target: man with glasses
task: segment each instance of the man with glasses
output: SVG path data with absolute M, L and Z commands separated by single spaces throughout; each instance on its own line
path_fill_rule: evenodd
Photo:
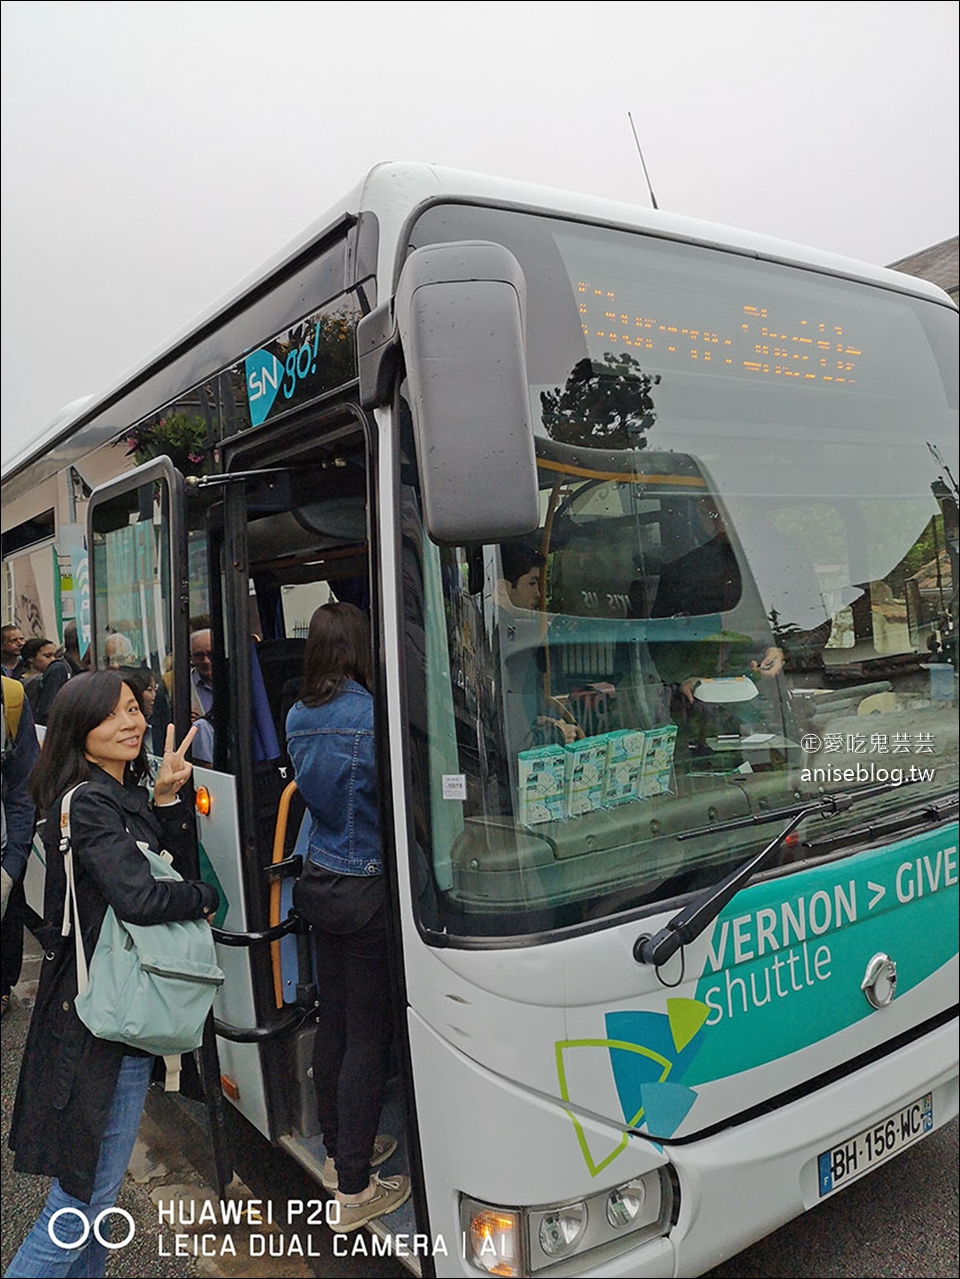
M 190 650 L 191 670 L 191 717 L 198 730 L 191 751 L 195 763 L 208 764 L 212 762 L 214 737 L 213 728 L 213 689 L 212 638 L 210 628 L 196 630 L 191 636 Z

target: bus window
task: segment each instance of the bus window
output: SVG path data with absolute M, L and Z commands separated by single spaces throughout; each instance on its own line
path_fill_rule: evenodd
M 541 525 L 531 537 L 543 562 L 540 608 L 510 617 L 496 603 L 503 547 L 433 548 L 423 534 L 413 486 L 406 546 L 420 559 L 420 573 L 407 572 L 411 703 L 425 706 L 423 740 L 413 731 L 419 846 L 432 849 L 434 928 L 471 937 L 554 933 L 680 895 L 741 861 L 753 837 L 732 832 L 700 841 L 677 838 L 861 779 L 893 787 L 873 800 L 879 814 L 917 803 L 897 780 L 913 776 L 945 795 L 956 767 L 956 728 L 947 717 L 951 672 L 926 669 L 951 660 L 956 608 L 956 564 L 929 450 L 902 426 L 905 403 L 926 422 L 944 421 L 951 389 L 917 305 L 902 297 L 683 246 L 557 225 L 529 216 L 487 210 L 470 225 L 511 248 L 525 270 L 529 306 L 527 363 L 541 480 Z M 459 235 L 458 210 L 425 212 L 410 240 L 416 246 Z
M 141 690 L 153 690 L 149 719 L 148 747 L 160 755 L 167 725 L 174 721 L 171 699 L 173 659 L 173 536 L 169 482 L 159 473 L 136 488 L 128 488 L 92 508 L 90 551 L 97 591 L 93 601 L 95 665 L 135 674 Z

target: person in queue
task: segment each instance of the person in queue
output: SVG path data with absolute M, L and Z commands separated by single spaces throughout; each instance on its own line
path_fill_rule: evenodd
M 35 681 L 46 668 L 55 655 L 55 646 L 45 638 L 34 636 L 24 641 L 20 651 L 20 673 L 19 677 L 25 688 Z M 41 652 L 49 646 L 49 653 Z M 40 661 L 36 660 L 40 654 Z
M 2 665 L 2 673 L 10 678 L 20 678 L 23 670 L 22 651 L 26 638 L 21 628 L 13 623 L 6 623 L 0 629 L 0 665 Z
M 212 763 L 214 756 L 214 697 L 213 672 L 212 631 L 205 627 L 192 632 L 190 639 L 191 718 L 197 730 L 192 755 L 195 762 L 208 765 Z
M 297 910 L 312 926 L 318 973 L 319 1021 L 312 1066 L 319 1118 L 327 1154 L 322 1179 L 326 1188 L 335 1190 L 341 1214 L 333 1230 L 350 1231 L 399 1207 L 411 1193 L 406 1176 L 382 1177 L 371 1171 L 396 1149 L 395 1138 L 377 1134 L 392 1026 L 383 868 L 377 800 L 370 642 L 365 614 L 349 603 L 326 603 L 313 613 L 305 649 L 303 690 L 286 720 L 287 745 L 297 782 L 312 819 L 306 865 L 293 897 Z
M 66 661 L 57 656 L 57 645 L 45 638 L 32 638 L 23 644 L 22 655 L 25 666 L 23 679 L 32 710 L 35 723 L 46 726 L 54 700 L 60 689 L 71 676 L 70 668 Z
M 91 959 L 108 904 L 122 920 L 140 925 L 212 916 L 219 902 L 216 888 L 198 881 L 155 880 L 137 843 L 184 858 L 191 846 L 191 812 L 178 798 L 192 771 L 185 757 L 193 732 L 175 750 L 172 725 L 150 799 L 146 786 L 148 765 L 144 749 L 145 722 L 139 699 L 118 671 L 103 670 L 72 678 L 58 694 L 31 782 L 35 802 L 46 818 L 42 836 L 46 853 L 45 918 L 61 920 L 67 888 L 59 820 L 63 794 L 81 782 L 88 783 L 73 797 L 71 817 L 78 911 L 87 961 Z M 73 937 L 59 938 L 46 955 L 24 1054 L 13 1113 L 10 1140 L 16 1170 L 54 1177 L 45 1205 L 6 1272 L 10 1278 L 104 1275 L 106 1249 L 90 1227 L 97 1216 L 113 1205 L 132 1150 L 153 1066 L 151 1055 L 91 1035 L 74 1010 L 78 986 Z
M 191 716 L 193 720 L 210 715 L 213 708 L 214 691 L 213 682 L 213 670 L 212 637 L 210 629 L 202 629 L 191 633 L 190 640 L 191 683 Z
M 132 644 L 125 634 L 119 631 L 113 631 L 107 637 L 104 644 L 104 666 L 109 669 L 119 670 L 130 667 L 134 667 L 138 662 Z
M 24 926 L 32 914 L 25 900 L 23 882 L 32 848 L 36 814 L 29 788 L 30 773 L 37 759 L 39 747 L 31 710 L 22 685 L 4 675 L 0 680 L 2 691 L 3 746 L 2 755 L 2 802 L 0 806 L 0 918 L 4 919 L 0 933 L 0 1015 L 5 1015 L 10 1006 L 13 988 L 19 980 L 22 966 Z
M 70 669 L 72 674 L 81 674 L 90 667 L 90 649 L 81 657 L 78 626 L 75 620 L 66 623 L 63 633 L 64 645 L 63 657 Z
M 124 678 L 138 695 L 148 727 L 146 742 L 148 751 L 158 754 L 162 754 L 167 726 L 170 718 L 164 689 L 163 705 L 158 707 L 158 698 L 161 686 L 153 670 L 148 666 L 143 666 L 124 672 Z

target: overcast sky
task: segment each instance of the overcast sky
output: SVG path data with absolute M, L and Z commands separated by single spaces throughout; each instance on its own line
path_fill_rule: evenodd
M 381 159 L 424 160 L 647 204 L 648 198 L 626 113 L 634 113 L 660 208 L 790 238 L 883 265 L 958 233 L 958 11 L 956 3 L 429 3 L 41 3 L 3 2 L 3 458 L 18 451 L 64 403 L 105 388 L 309 224 Z

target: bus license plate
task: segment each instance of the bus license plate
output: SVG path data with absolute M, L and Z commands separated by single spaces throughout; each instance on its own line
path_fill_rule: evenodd
M 819 1191 L 821 1197 L 838 1190 L 933 1129 L 932 1093 L 928 1093 L 899 1111 L 821 1155 L 818 1159 Z

